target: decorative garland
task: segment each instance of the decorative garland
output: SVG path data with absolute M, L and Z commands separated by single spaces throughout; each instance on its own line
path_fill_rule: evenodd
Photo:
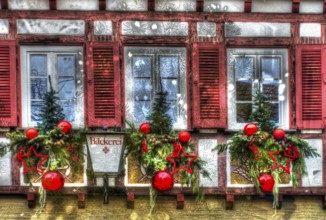
M 243 130 L 233 135 L 229 142 L 217 145 L 216 150 L 220 153 L 228 149 L 232 160 L 236 161 L 240 164 L 234 172 L 242 176 L 253 183 L 257 191 L 273 192 L 274 196 L 274 207 L 278 207 L 278 185 L 280 181 L 280 175 L 284 173 L 289 174 L 295 188 L 299 185 L 298 175 L 304 176 L 307 175 L 305 158 L 316 157 L 321 156 L 306 141 L 296 136 L 290 135 L 286 135 L 282 128 L 272 128 L 276 124 L 268 119 L 272 113 L 266 97 L 263 93 L 258 93 L 255 98 L 254 106 L 256 104 L 256 110 L 251 117 L 257 119 L 258 126 L 254 123 L 248 123 Z M 259 127 L 265 129 L 259 131 Z
M 7 136 L 10 140 L 9 149 L 16 157 L 23 167 L 23 173 L 27 182 L 31 185 L 41 179 L 42 179 L 42 184 L 40 188 L 40 192 L 41 196 L 40 200 L 42 209 L 45 205 L 45 196 L 46 191 L 56 191 L 61 189 L 64 185 L 64 179 L 73 182 L 70 178 L 64 174 L 64 170 L 69 169 L 73 175 L 82 171 L 84 161 L 83 142 L 80 132 L 72 130 L 72 126 L 69 122 L 62 120 L 51 130 L 45 132 L 43 131 L 44 134 L 39 134 L 37 129 L 33 128 L 30 128 L 25 131 L 19 130 L 7 134 Z M 37 172 L 41 176 L 32 181 L 31 179 Z
M 180 183 L 184 186 L 191 186 L 193 190 L 193 193 L 197 193 L 200 196 L 202 196 L 198 181 L 198 171 L 205 177 L 209 176 L 208 172 L 202 167 L 205 162 L 199 158 L 197 154 L 194 153 L 195 149 L 195 146 L 191 139 L 189 131 L 182 131 L 177 134 L 173 131 L 168 134 L 158 134 L 150 132 L 150 123 L 146 122 L 140 125 L 139 130 L 135 128 L 135 126 L 131 124 L 130 133 L 126 137 L 126 149 L 127 151 L 125 157 L 131 156 L 137 158 L 139 167 L 145 171 L 145 176 L 152 179 L 152 186 L 150 189 L 150 215 L 154 208 L 157 191 L 167 191 L 172 189 L 175 182 L 176 182 L 175 177 L 178 176 L 179 183 Z

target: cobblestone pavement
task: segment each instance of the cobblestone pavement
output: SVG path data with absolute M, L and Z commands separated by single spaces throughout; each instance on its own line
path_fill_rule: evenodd
M 224 210 L 224 197 L 218 197 L 208 196 L 204 202 L 195 202 L 193 197 L 185 197 L 185 205 L 184 210 L 175 210 L 176 201 L 175 197 L 161 196 L 157 198 L 157 204 L 151 219 L 165 220 L 176 219 L 188 220 L 239 219 L 300 219 L 314 219 L 312 220 L 326 219 L 326 211 L 322 209 L 322 201 L 320 196 L 308 196 L 284 197 L 283 208 L 275 212 L 272 208 L 272 197 L 236 197 L 234 210 Z M 148 203 L 148 197 L 144 196 L 140 196 L 136 197 L 134 209 L 126 209 L 126 198 L 115 196 L 110 198 L 110 204 L 104 204 L 101 196 L 87 196 L 86 209 L 78 209 L 77 204 L 76 196 L 49 196 L 47 199 L 47 204 L 44 211 L 40 212 L 38 203 L 36 209 L 28 209 L 25 196 L 15 195 L 0 195 L 0 219 L 44 219 L 67 220 L 74 219 L 89 220 L 120 219 L 125 220 L 148 219 L 147 214 L 149 208 Z

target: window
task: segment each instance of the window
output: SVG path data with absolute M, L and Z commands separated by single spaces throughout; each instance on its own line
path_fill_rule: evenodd
M 228 111 L 228 128 L 232 130 L 235 129 L 243 129 L 244 125 L 249 122 L 249 117 L 253 110 L 253 98 L 257 90 L 264 92 L 268 97 L 273 109 L 271 119 L 275 120 L 279 125 L 285 129 L 289 127 L 288 112 L 288 93 L 287 89 L 288 81 L 288 58 L 286 49 L 227 49 L 228 57 Z
M 53 88 L 57 93 L 59 99 L 59 103 L 63 109 L 66 119 L 74 124 L 74 126 L 81 127 L 84 125 L 84 113 L 83 74 L 82 47 L 56 47 L 34 46 L 23 46 L 21 49 L 21 57 L 22 89 L 22 123 L 23 127 L 35 126 L 40 119 L 38 115 L 43 105 L 42 99 L 45 93 L 50 90 L 49 75 L 51 78 Z
M 130 47 L 125 47 L 125 63 L 126 112 L 127 120 L 139 124 L 146 121 L 151 112 L 151 107 L 154 99 L 155 91 L 161 88 L 168 93 L 167 99 L 170 104 L 170 109 L 168 113 L 174 124 L 174 129 L 182 129 L 187 128 L 187 121 L 186 86 L 186 59 L 185 61 L 186 51 L 184 48 L 178 48 Z

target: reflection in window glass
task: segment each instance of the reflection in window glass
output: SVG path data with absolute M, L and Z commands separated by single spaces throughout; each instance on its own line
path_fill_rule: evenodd
M 36 55 L 32 54 L 30 60 L 30 72 L 31 76 L 47 76 L 47 55 Z
M 134 81 L 133 79 L 134 85 L 134 95 L 135 109 L 134 107 L 135 122 L 138 123 L 144 122 L 149 115 L 151 110 L 151 105 L 150 103 L 152 95 L 151 73 L 152 71 L 152 57 L 148 56 L 133 56 L 133 68 Z
M 263 78 L 265 81 L 276 80 L 278 80 L 280 76 L 280 60 L 279 58 L 263 57 L 261 60 L 261 66 L 262 70 Z
M 38 122 L 42 119 L 39 116 L 41 108 L 43 107 L 43 101 L 31 101 L 31 117 L 32 121 Z
M 58 96 L 60 100 L 60 104 L 62 108 L 67 120 L 71 121 L 75 121 L 75 107 L 74 103 L 75 91 L 75 72 L 76 72 L 75 68 L 76 64 L 75 57 L 74 55 L 58 55 L 57 57 L 58 89 L 57 87 Z
M 235 82 L 236 86 L 236 90 L 237 122 L 240 122 L 239 123 L 247 121 L 251 113 L 252 92 L 252 88 L 254 68 L 254 58 L 252 57 L 236 57 L 235 60 L 235 75 L 236 80 Z
M 167 100 L 170 104 L 170 109 L 168 113 L 173 123 L 177 121 L 177 110 L 176 106 L 177 102 L 178 86 L 178 57 L 176 56 L 171 56 L 167 57 L 163 56 L 160 56 L 159 59 L 160 70 L 160 74 L 163 92 L 164 91 L 168 93 L 167 98 Z

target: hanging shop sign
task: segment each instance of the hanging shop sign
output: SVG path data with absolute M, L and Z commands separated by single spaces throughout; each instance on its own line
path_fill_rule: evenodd
M 119 174 L 122 165 L 121 164 L 124 151 L 124 134 L 118 133 L 96 133 L 92 134 L 86 134 L 87 143 L 91 161 L 93 169 L 95 175 L 102 175 L 107 174 L 111 176 L 115 176 Z

